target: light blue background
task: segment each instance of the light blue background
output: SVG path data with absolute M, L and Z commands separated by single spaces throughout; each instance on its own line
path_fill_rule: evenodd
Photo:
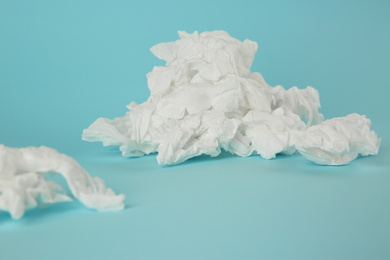
M 58 204 L 47 209 L 30 211 L 19 221 L 13 221 L 7 213 L 0 213 L 0 259 L 390 259 L 390 166 L 389 162 L 390 28 L 390 1 L 203 1 L 11 1 L 0 0 L 0 143 L 15 147 L 47 145 L 72 156 L 93 175 L 102 177 L 109 187 L 126 195 L 126 209 L 121 212 L 100 214 L 85 208 L 79 202 Z M 251 70 L 262 73 L 268 84 L 303 87 L 310 85 L 319 90 L 322 106 L 321 112 L 328 118 L 346 115 L 353 112 L 367 115 L 372 121 L 372 127 L 383 140 L 379 155 L 353 161 L 349 166 L 337 167 L 316 166 L 297 154 L 290 157 L 280 156 L 267 162 L 259 157 L 239 158 L 225 153 L 215 159 L 203 156 L 173 167 L 158 166 L 154 155 L 132 159 L 121 157 L 117 149 L 81 141 L 81 134 L 97 117 L 122 117 L 127 110 L 125 106 L 132 101 L 142 103 L 149 97 L 145 75 L 155 66 L 164 64 L 149 52 L 150 47 L 160 42 L 178 40 L 176 30 L 201 31 L 223 29 L 240 40 L 251 39 L 260 45 Z

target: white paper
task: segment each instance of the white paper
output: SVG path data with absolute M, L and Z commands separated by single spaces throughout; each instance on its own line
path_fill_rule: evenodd
M 180 39 L 174 42 L 156 44 L 150 50 L 157 57 L 166 61 L 166 66 L 155 67 L 147 76 L 151 95 L 145 103 L 139 105 L 133 102 L 127 107 L 131 110 L 123 117 L 114 119 L 99 118 L 87 129 L 83 130 L 83 141 L 100 141 L 105 145 L 119 145 L 123 156 L 140 156 L 158 151 L 157 159 L 159 164 L 177 164 L 197 155 L 206 154 L 216 157 L 223 149 L 240 156 L 246 156 L 257 154 L 267 159 L 274 158 L 278 153 L 289 154 L 295 153 L 298 138 L 293 137 L 322 122 L 325 117 L 319 112 L 320 104 L 318 91 L 311 87 L 305 89 L 291 88 L 286 90 L 281 86 L 272 87 L 267 84 L 260 73 L 251 73 L 250 68 L 257 50 L 257 43 L 249 40 L 242 42 L 233 38 L 223 31 L 193 33 L 179 32 Z
M 24 214 L 26 209 L 34 208 L 38 205 L 52 204 L 53 203 L 73 200 L 64 191 L 61 186 L 52 181 L 47 180 L 44 176 L 47 173 L 59 173 L 65 178 L 73 195 L 82 202 L 85 206 L 101 211 L 111 211 L 120 210 L 124 208 L 123 202 L 124 198 L 123 194 L 117 195 L 110 189 L 105 187 L 103 180 L 97 177 L 91 177 L 74 159 L 51 148 L 45 147 L 10 148 L 0 144 L 0 211 L 8 211 L 14 219 L 20 219 Z
M 375 132 L 370 130 L 371 121 L 364 116 L 356 114 L 347 115 L 349 116 L 327 120 L 318 125 L 313 126 L 301 133 L 298 133 L 295 140 L 297 149 L 300 153 L 310 160 L 318 164 L 329 165 L 342 165 L 347 164 L 354 159 L 360 154 L 364 156 L 377 154 L 379 149 L 380 141 Z

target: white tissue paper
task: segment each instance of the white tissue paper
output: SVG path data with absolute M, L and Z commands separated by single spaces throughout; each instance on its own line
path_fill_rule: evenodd
M 299 133 L 295 136 L 295 146 L 300 153 L 308 159 L 318 164 L 331 165 L 339 165 L 348 164 L 350 161 L 356 159 L 359 153 L 364 156 L 377 154 L 378 152 L 380 141 L 374 131 L 370 131 L 370 120 L 364 116 L 356 114 L 350 114 L 349 116 L 327 120 L 318 125 L 311 126 L 310 128 L 303 132 Z
M 82 138 L 87 141 L 100 141 L 105 145 L 119 145 L 123 156 L 140 156 L 158 151 L 157 159 L 159 164 L 176 164 L 198 155 L 205 154 L 216 157 L 223 149 L 239 156 L 247 156 L 258 154 L 266 159 L 274 158 L 278 154 L 293 154 L 297 148 L 308 159 L 321 164 L 346 164 L 359 153 L 366 155 L 377 153 L 380 141 L 374 132 L 369 131 L 370 121 L 362 116 L 354 115 L 321 123 L 324 118 L 318 111 L 320 104 L 318 91 L 311 87 L 304 89 L 293 88 L 286 90 L 281 86 L 271 87 L 264 80 L 261 74 L 250 70 L 258 46 L 256 42 L 248 40 L 242 42 L 233 38 L 223 31 L 218 31 L 189 34 L 179 31 L 180 40 L 173 42 L 157 44 L 151 48 L 152 53 L 157 57 L 166 61 L 166 66 L 154 67 L 153 71 L 147 74 L 148 84 L 151 94 L 146 102 L 139 105 L 133 102 L 128 105 L 129 110 L 124 117 L 113 119 L 99 118 L 89 128 L 84 130 Z
M 85 206 L 101 211 L 114 211 L 123 209 L 124 205 L 123 201 L 125 197 L 123 194 L 117 195 L 110 189 L 105 187 L 103 180 L 97 177 L 91 177 L 74 159 L 51 148 L 45 147 L 10 148 L 0 144 L 0 211 L 8 211 L 14 219 L 20 219 L 24 214 L 26 209 L 30 209 L 35 207 L 39 204 L 41 206 L 59 202 L 73 200 L 65 192 L 62 187 L 53 181 L 48 180 L 43 176 L 47 173 L 60 173 L 66 180 L 73 195 L 82 202 Z

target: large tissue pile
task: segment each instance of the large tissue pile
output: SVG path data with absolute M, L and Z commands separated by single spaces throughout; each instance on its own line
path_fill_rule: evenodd
M 176 164 L 202 154 L 217 156 L 223 149 L 239 156 L 248 156 L 257 154 L 266 159 L 274 158 L 278 154 L 291 154 L 298 150 L 302 155 L 318 164 L 333 165 L 347 164 L 360 154 L 364 156 L 376 154 L 381 143 L 374 132 L 370 130 L 370 120 L 364 116 L 356 114 L 324 121 L 323 115 L 318 112 L 320 104 L 318 91 L 311 87 L 304 89 L 293 88 L 286 90 L 281 86 L 272 87 L 267 84 L 260 73 L 252 73 L 250 68 L 258 47 L 257 43 L 249 40 L 242 42 L 230 36 L 225 31 L 218 31 L 189 34 L 179 31 L 180 39 L 174 42 L 160 43 L 151 48 L 152 53 L 159 58 L 166 61 L 166 66 L 156 67 L 147 76 L 148 84 L 151 94 L 147 101 L 139 105 L 133 102 L 128 105 L 129 110 L 124 117 L 113 119 L 99 118 L 87 129 L 83 131 L 83 139 L 89 141 L 100 141 L 105 145 L 119 145 L 123 156 L 140 156 L 158 151 L 157 159 L 159 164 Z
M 105 187 L 103 180 L 97 177 L 91 177 L 74 159 L 51 148 L 45 147 L 10 148 L 0 144 L 0 211 L 8 211 L 14 219 L 20 219 L 24 214 L 26 209 L 30 209 L 40 205 L 49 205 L 57 202 L 70 201 L 72 200 L 58 184 L 45 178 L 44 175 L 49 172 L 62 174 L 66 180 L 73 195 L 81 201 L 86 206 L 101 211 L 114 211 L 124 209 L 124 194 L 117 195 L 110 189 Z

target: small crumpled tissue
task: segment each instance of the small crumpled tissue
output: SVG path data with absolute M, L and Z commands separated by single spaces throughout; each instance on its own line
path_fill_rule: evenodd
M 110 189 L 105 187 L 103 180 L 97 177 L 91 177 L 74 159 L 51 148 L 43 146 L 39 147 L 10 148 L 0 144 L 0 211 L 8 211 L 14 219 L 18 219 L 22 217 L 27 209 L 35 208 L 39 203 L 40 206 L 49 205 L 58 202 L 69 201 L 73 200 L 65 192 L 62 187 L 53 181 L 48 180 L 43 176 L 47 173 L 60 173 L 66 180 L 73 195 L 83 203 L 86 207 L 95 209 L 99 211 L 114 211 L 123 209 L 124 205 L 123 201 L 125 197 L 123 194 L 117 195 Z
M 347 164 L 359 154 L 364 156 L 378 153 L 380 141 L 374 132 L 370 130 L 370 120 L 357 114 L 351 114 L 344 118 L 338 118 L 324 121 L 323 115 L 318 111 L 320 104 L 318 91 L 310 86 L 305 89 L 294 87 L 287 90 L 281 86 L 271 87 L 266 83 L 261 74 L 250 70 L 258 46 L 256 42 L 246 40 L 242 42 L 232 37 L 225 31 L 195 32 L 191 34 L 179 31 L 180 39 L 174 42 L 161 43 L 150 48 L 153 54 L 166 62 L 166 66 L 155 67 L 147 74 L 148 84 L 151 95 L 145 103 L 137 105 L 134 101 L 128 105 L 129 111 L 122 117 L 113 119 L 99 118 L 89 128 L 84 130 L 82 138 L 87 141 L 100 141 L 105 145 L 119 145 L 123 156 L 140 156 L 158 151 L 157 159 L 159 164 L 178 164 L 190 158 L 204 154 L 216 157 L 223 149 L 239 156 L 248 156 L 257 154 L 266 159 L 274 158 L 278 154 L 292 154 L 297 150 L 310 160 L 318 164 L 333 165 Z
M 360 154 L 364 156 L 377 154 L 378 152 L 380 141 L 374 131 L 370 131 L 370 120 L 364 116 L 354 113 L 345 117 L 335 118 L 322 122 L 321 124 L 312 126 L 305 131 L 301 132 L 294 136 L 295 140 L 295 146 L 300 153 L 308 159 L 318 164 L 329 165 L 339 165 L 346 164 L 355 159 Z

